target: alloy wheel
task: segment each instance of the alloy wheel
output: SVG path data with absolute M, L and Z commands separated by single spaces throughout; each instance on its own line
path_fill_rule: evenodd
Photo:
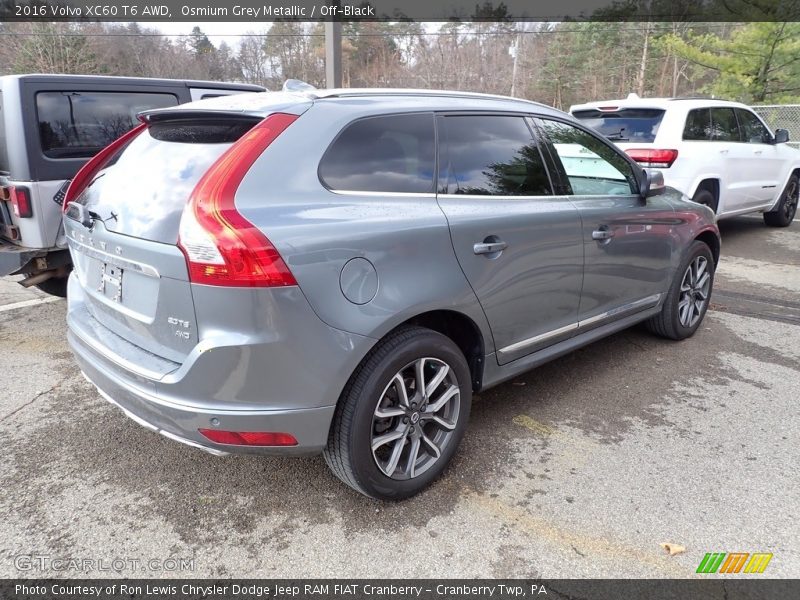
M 690 264 L 685 271 L 680 288 L 680 298 L 678 306 L 678 314 L 680 323 L 683 327 L 690 328 L 694 326 L 701 317 L 709 299 L 711 276 L 709 272 L 709 260 L 704 256 L 697 256 Z
M 798 200 L 800 197 L 800 186 L 797 179 L 793 178 L 789 183 L 789 187 L 786 192 L 786 196 L 783 203 L 783 211 L 787 221 L 791 221 L 794 217 L 798 206 Z
M 460 406 L 460 390 L 455 371 L 445 361 L 426 356 L 408 364 L 395 374 L 378 400 L 373 416 L 372 426 L 371 447 L 375 463 L 385 475 L 393 479 L 405 480 L 417 477 L 429 469 L 442 455 L 446 446 L 452 441 L 459 416 Z

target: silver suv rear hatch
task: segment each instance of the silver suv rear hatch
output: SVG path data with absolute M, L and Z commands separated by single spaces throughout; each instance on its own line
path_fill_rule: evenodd
M 185 256 L 177 245 L 181 215 L 196 184 L 209 167 L 237 140 L 263 118 L 239 113 L 206 115 L 188 111 L 176 111 L 152 122 L 112 160 L 113 164 L 100 171 L 88 187 L 74 202 L 78 206 L 68 211 L 65 226 L 76 277 L 84 293 L 86 310 L 97 321 L 110 331 L 150 353 L 180 364 L 198 341 L 194 306 Z

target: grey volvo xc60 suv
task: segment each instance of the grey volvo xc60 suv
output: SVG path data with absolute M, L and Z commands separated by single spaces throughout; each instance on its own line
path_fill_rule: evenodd
M 472 394 L 604 336 L 643 321 L 657 334 L 679 340 L 695 333 L 707 309 L 721 242 L 710 210 L 664 188 L 660 173 L 646 173 L 616 148 L 560 111 L 526 101 L 467 93 L 396 90 L 317 90 L 217 98 L 141 114 L 142 124 L 103 151 L 74 178 L 65 201 L 65 225 L 75 267 L 69 283 L 68 338 L 81 370 L 104 396 L 140 424 L 173 439 L 215 453 L 322 453 L 335 475 L 358 491 L 376 498 L 401 499 L 420 491 L 441 473 L 454 454 L 467 426 Z

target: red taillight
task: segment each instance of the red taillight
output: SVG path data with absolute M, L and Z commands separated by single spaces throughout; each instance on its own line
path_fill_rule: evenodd
M 213 442 L 221 444 L 245 446 L 296 446 L 298 443 L 295 437 L 288 433 L 276 432 L 236 432 L 207 429 L 199 429 L 198 431 L 205 437 Z
M 632 148 L 625 151 L 628 155 L 643 166 L 657 168 L 669 168 L 678 157 L 678 150 L 674 149 L 656 149 Z
M 88 186 L 99 171 L 103 169 L 106 165 L 116 154 L 121 149 L 146 128 L 146 123 L 141 123 L 104 148 L 88 161 L 76 174 L 71 181 L 65 195 L 62 208 L 65 212 L 69 203 L 79 196 Z
M 28 188 L 16 186 L 3 186 L 0 190 L 0 200 L 9 201 L 12 205 L 13 211 L 16 216 L 20 218 L 29 218 L 33 216 L 32 205 L 30 195 Z
M 296 115 L 277 113 L 260 122 L 229 148 L 210 168 L 199 181 L 192 193 L 181 221 L 179 244 L 187 259 L 190 280 L 194 283 L 219 286 L 266 287 L 297 285 L 295 279 L 277 251 L 265 235 L 238 212 L 234 203 L 235 193 L 245 175 L 265 149 L 296 119 Z

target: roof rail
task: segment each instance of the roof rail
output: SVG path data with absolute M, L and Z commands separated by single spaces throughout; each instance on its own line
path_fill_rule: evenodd
M 507 96 L 474 92 L 404 88 L 340 88 L 336 89 L 309 90 L 298 92 L 314 99 L 375 96 L 408 96 L 465 98 L 488 99 L 503 100 L 527 103 L 543 107 L 541 103 L 519 98 Z

